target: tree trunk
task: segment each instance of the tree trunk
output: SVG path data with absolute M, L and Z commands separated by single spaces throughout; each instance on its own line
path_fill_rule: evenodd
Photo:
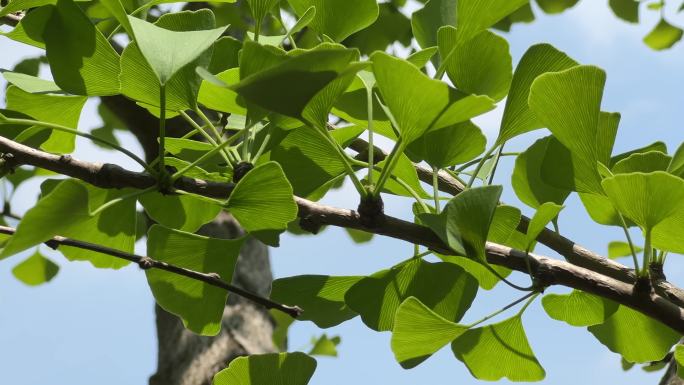
M 241 355 L 272 352 L 277 351 L 272 341 L 273 322 L 267 310 L 236 295 L 229 295 L 223 316 L 221 333 L 214 337 L 199 336 L 185 329 L 178 317 L 170 314 L 155 305 L 158 346 L 158 360 L 157 371 L 150 379 L 150 385 L 202 385 L 211 384 L 211 380 L 215 373 L 226 367 L 228 362 Z M 249 238 L 242 247 L 233 278 L 233 284 L 265 296 L 269 294 L 272 277 L 267 247 L 253 238 Z M 126 124 L 142 145 L 147 159 L 154 159 L 157 155 L 157 134 L 158 120 L 136 104 L 121 96 L 102 98 L 104 104 Z M 237 222 L 228 214 L 223 211 L 213 222 L 202 227 L 198 233 L 217 238 L 233 238 L 244 235 Z M 173 119 L 167 122 L 167 131 L 170 135 L 179 136 L 190 130 L 183 120 Z

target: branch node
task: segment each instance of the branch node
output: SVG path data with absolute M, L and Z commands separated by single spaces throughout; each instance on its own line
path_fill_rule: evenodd
M 220 280 L 221 278 L 219 274 L 215 272 L 210 272 L 205 274 L 211 278 L 216 280 Z
M 381 196 L 375 197 L 370 196 L 362 197 L 357 209 L 357 210 L 361 224 L 365 227 L 371 229 L 378 228 L 385 222 L 384 205 Z
M 143 270 L 147 270 L 150 269 L 154 267 L 154 260 L 149 257 L 145 256 L 139 259 L 138 263 L 139 267 Z
M 240 181 L 248 172 L 254 168 L 254 164 L 247 162 L 239 162 L 235 167 L 233 173 L 233 182 L 236 183 Z
M 649 266 L 649 270 L 650 276 L 652 281 L 655 282 L 665 281 L 666 277 L 663 268 L 663 264 L 657 263 L 651 263 Z
M 650 279 L 648 276 L 641 276 L 643 277 L 638 277 L 634 285 L 633 290 L 633 294 L 635 295 L 639 295 L 650 294 L 651 292 L 652 287 Z
M 60 155 L 59 160 L 60 163 L 67 164 L 71 163 L 71 162 L 73 159 L 71 155 L 67 154 L 62 154 L 64 155 Z
M 51 239 L 49 240 L 44 242 L 44 244 L 54 250 L 57 250 L 59 246 L 59 242 L 53 239 Z
M 317 220 L 315 216 L 309 215 L 304 216 L 300 217 L 299 224 L 302 230 L 306 231 L 313 234 L 317 234 L 321 230 L 322 226 L 319 220 Z

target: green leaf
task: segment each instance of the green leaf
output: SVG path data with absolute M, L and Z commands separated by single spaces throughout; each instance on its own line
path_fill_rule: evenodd
M 437 46 L 437 41 L 438 30 L 443 26 L 456 26 L 457 10 L 457 0 L 429 0 L 424 7 L 412 13 L 411 22 L 414 36 L 420 47 L 425 48 Z
M 62 91 L 53 81 L 42 79 L 37 77 L 16 72 L 2 71 L 2 74 L 5 79 L 9 83 L 16 86 L 22 90 L 29 93 L 61 93 Z
M 619 241 L 611 241 L 608 245 L 608 258 L 613 259 L 630 256 L 632 255 L 631 247 L 627 242 Z M 640 253 L 644 249 L 634 244 L 635 253 Z
M 404 369 L 408 369 L 416 366 L 466 331 L 467 327 L 459 325 L 444 318 L 422 303 L 416 297 L 409 297 L 398 307 L 392 332 L 391 346 L 396 359 Z
M 469 330 L 452 342 L 452 349 L 456 357 L 463 362 L 474 377 L 481 380 L 496 381 L 505 377 L 512 381 L 539 381 L 545 378 L 545 372 L 532 351 L 523 327 L 520 315 L 516 316 L 495 324 Z
M 308 25 L 318 32 L 327 36 L 335 42 L 340 42 L 352 34 L 369 26 L 377 19 L 379 12 L 378 3 L 374 0 L 287 0 L 299 17 L 303 16 L 311 6 L 315 6 L 316 12 L 313 21 Z
M 316 6 L 312 6 L 306 9 L 306 10 L 291 28 L 287 32 L 284 39 L 287 39 L 291 36 L 300 31 L 309 25 L 313 20 L 316 14 Z
M 474 159 L 484 152 L 486 144 L 486 138 L 478 126 L 469 121 L 452 126 L 429 131 L 419 138 L 411 143 L 407 148 L 407 154 L 416 162 L 425 161 L 431 166 L 442 169 L 450 166 L 464 163 Z
M 524 238 L 525 236 L 516 230 L 521 218 L 521 214 L 520 210 L 511 206 L 501 205 L 496 208 L 494 216 L 491 223 L 487 237 L 489 241 L 506 245 L 515 248 L 523 248 L 524 245 L 520 246 L 512 243 L 514 237 L 519 234 Z M 496 286 L 500 279 L 494 274 L 480 261 L 474 260 L 467 257 L 446 255 L 436 255 L 442 260 L 460 266 L 477 280 L 481 288 L 486 290 L 490 290 Z M 501 266 L 495 265 L 489 267 L 503 277 L 507 277 L 511 272 L 511 270 Z
M 301 118 L 307 104 L 321 91 L 328 85 L 340 77 L 354 73 L 362 68 L 357 65 L 349 65 L 358 58 L 358 52 L 350 49 L 342 49 L 336 46 L 328 45 L 323 47 L 289 56 L 278 64 L 270 65 L 267 69 L 245 76 L 242 63 L 246 63 L 246 52 L 241 60 L 241 82 L 230 87 L 248 101 L 257 105 L 262 108 L 288 116 L 296 118 Z M 245 43 L 246 48 L 253 44 Z
M 545 13 L 550 14 L 558 14 L 564 12 L 564 11 L 573 7 L 580 1 L 578 0 L 535 0 L 539 6 Z
M 602 184 L 606 194 L 617 210 L 640 226 L 647 232 L 666 219 L 674 214 L 684 204 L 684 180 L 661 171 L 647 174 L 642 173 L 620 174 L 604 179 Z
M 216 335 L 220 331 L 222 317 L 228 293 L 225 290 L 194 279 L 157 269 L 148 269 L 146 273 L 148 283 L 157 302 L 163 309 L 180 317 L 185 327 L 195 333 L 203 335 Z M 170 229 L 154 224 L 148 231 L 147 252 L 152 258 L 187 269 L 208 273 L 216 273 L 225 281 L 230 282 L 244 238 L 232 240 L 210 238 Z
M 342 42 L 345 46 L 352 48 L 358 48 L 362 54 L 369 55 L 375 51 L 385 51 L 387 47 L 395 43 L 400 44 L 406 47 L 410 47 L 412 37 L 410 20 L 399 8 L 390 3 L 379 3 L 379 15 L 373 24 L 351 35 Z M 428 56 L 425 60 L 429 60 Z
M 250 10 L 255 21 L 257 25 L 261 24 L 264 18 L 275 5 L 278 4 L 279 0 L 247 0 Z
M 674 360 L 676 361 L 677 365 L 677 373 L 679 377 L 680 378 L 684 378 L 684 345 L 680 344 L 679 344 L 675 347 L 674 356 Z
M 518 135 L 543 127 L 543 123 L 539 122 L 534 113 L 527 104 L 531 85 L 537 77 L 545 73 L 562 71 L 577 65 L 575 61 L 549 44 L 537 44 L 527 50 L 516 67 L 512 80 L 501 123 L 500 133 L 496 143 L 501 144 Z
M 345 295 L 345 301 L 349 307 L 360 315 L 364 323 L 373 330 L 382 331 L 392 330 L 397 309 L 402 302 L 409 297 L 414 296 L 427 306 L 443 317 L 449 320 L 458 321 L 470 306 L 477 292 L 477 282 L 461 268 L 453 264 L 447 263 L 431 263 L 418 259 L 405 262 L 390 269 L 381 271 L 362 279 L 351 287 Z
M 274 384 L 307 385 L 316 368 L 316 360 L 299 351 L 293 353 L 284 353 L 258 354 L 239 357 L 230 362 L 228 367 L 215 375 L 213 379 L 212 385 L 269 385 Z
M 159 108 L 160 98 L 159 82 L 155 73 L 141 51 L 138 44 L 133 42 L 124 49 L 121 58 L 121 93 L 132 99 Z M 196 67 L 206 67 L 210 65 L 211 49 L 206 49 L 195 58 L 177 71 L 166 83 L 166 110 L 171 111 L 193 109 L 196 105 L 201 82 L 201 78 L 196 72 Z M 187 11 L 162 15 L 154 25 L 167 32 L 177 34 L 194 33 L 197 28 L 207 29 L 215 27 L 214 14 L 209 10 L 203 9 L 195 12 Z
M 446 109 L 449 99 L 449 87 L 440 81 L 431 79 L 416 67 L 404 60 L 396 58 L 382 52 L 376 52 L 371 57 L 373 64 L 373 71 L 375 75 L 378 87 L 383 97 L 384 102 L 391 112 L 395 119 L 405 145 L 420 137 L 435 124 L 440 116 Z M 406 87 L 408 83 L 412 87 Z
M 511 178 L 511 184 L 518 198 L 524 203 L 533 208 L 537 208 L 542 204 L 546 202 L 552 202 L 560 205 L 565 201 L 571 191 L 567 189 L 562 189 L 548 183 L 542 175 L 542 169 L 544 165 L 551 162 L 548 158 L 550 149 L 550 142 L 556 140 L 550 136 L 539 139 L 516 158 L 515 165 Z M 556 162 L 552 163 L 558 173 L 563 172 L 559 169 L 568 163 L 564 162 Z M 569 174 L 573 171 L 569 169 Z
M 445 210 L 447 218 L 446 227 L 450 247 L 456 251 L 463 250 L 466 256 L 482 261 L 486 260 L 485 246 L 490 227 L 502 190 L 502 186 L 486 186 L 466 190 L 455 197 L 446 205 Z
M 419 51 L 413 53 L 406 58 L 407 61 L 415 65 L 416 67 L 421 68 L 425 67 L 430 60 L 438 51 L 438 47 L 434 46 L 433 47 L 429 47 Z
M 59 266 L 49 259 L 44 256 L 37 250 L 33 255 L 15 266 L 12 270 L 12 274 L 19 280 L 25 284 L 31 286 L 36 286 L 51 281 L 53 277 L 59 272 Z
M 568 323 L 570 325 L 580 327 L 602 324 L 618 310 L 619 305 L 612 301 L 582 291 L 574 290 L 569 294 L 547 294 L 542 299 L 543 308 L 550 317 L 556 320 Z
M 667 171 L 672 159 L 670 156 L 658 151 L 651 151 L 649 152 L 632 154 L 628 157 L 617 162 L 611 169 L 612 173 L 615 174 L 638 172 L 648 173 L 656 171 Z
M 298 320 L 308 320 L 314 322 L 318 327 L 327 328 L 337 325 L 356 316 L 355 312 L 350 309 L 344 302 L 345 293 L 363 277 L 357 276 L 338 276 L 340 277 L 317 275 L 303 275 L 277 279 L 273 281 L 270 299 L 282 303 L 296 304 L 304 310 Z
M 160 83 L 164 85 L 183 67 L 196 59 L 214 43 L 221 35 L 227 27 L 221 27 L 214 29 L 190 31 L 174 31 L 159 27 L 143 20 L 128 16 L 134 37 L 140 51 L 152 69 Z
M 77 126 L 83 106 L 87 98 L 82 96 L 65 96 L 34 94 L 23 91 L 15 86 L 11 86 L 6 90 L 7 109 L 20 112 L 38 120 L 61 125 L 72 128 Z M 73 134 L 48 129 L 41 127 L 31 127 L 23 130 L 14 140 L 51 152 L 60 153 L 69 153 L 74 151 L 75 138 Z
M 189 232 L 195 232 L 203 225 L 214 220 L 221 210 L 221 206 L 203 199 L 187 195 L 166 195 L 155 191 L 141 195 L 138 199 L 148 215 L 156 222 L 164 226 L 171 228 Z
M 639 23 L 639 4 L 640 4 L 638 0 L 609 0 L 609 5 L 614 14 L 619 18 L 625 21 L 632 23 Z
M 317 355 L 324 356 L 337 357 L 338 353 L 336 348 L 339 344 L 341 340 L 339 336 L 337 336 L 330 338 L 325 334 L 322 334 L 318 339 L 314 338 L 312 340 L 313 345 L 311 349 L 308 353 L 310 355 Z
M 353 241 L 358 244 L 370 242 L 373 238 L 374 234 L 359 230 L 348 228 L 345 229 L 345 230 Z
M 288 223 L 296 218 L 298 209 L 293 197 L 293 192 L 292 188 L 279 164 L 275 162 L 267 162 L 256 167 L 247 173 L 236 185 L 226 203 L 226 207 L 230 212 L 248 232 L 257 232 L 267 230 L 285 230 Z
M 43 33 L 47 56 L 54 80 L 60 88 L 72 94 L 94 96 L 114 95 L 119 93 L 120 86 L 119 79 L 116 75 L 120 72 L 119 56 L 103 34 L 97 29 L 74 1 L 70 0 L 58 0 Z
M 464 42 L 474 37 L 508 15 L 512 13 L 530 1 L 528 0 L 460 0 L 457 4 L 457 24 L 458 30 L 457 41 Z
M 538 207 L 528 226 L 526 235 L 527 239 L 527 250 L 531 249 L 540 233 L 543 231 L 548 223 L 556 219 L 559 213 L 565 207 L 551 202 L 546 202 Z
M 501 37 L 489 31 L 483 31 L 465 42 L 461 42 L 457 40 L 459 30 L 452 26 L 446 26 L 439 29 L 438 36 L 439 51 L 449 78 L 458 89 L 467 93 L 481 95 L 486 95 L 497 101 L 503 98 L 508 92 L 512 77 L 512 66 L 508 42 Z
M 629 362 L 640 363 L 654 361 L 659 361 L 664 358 L 674 344 L 680 339 L 680 335 L 668 327 L 649 317 L 627 307 L 620 305 L 617 311 L 610 316 L 605 322 L 599 325 L 590 326 L 588 330 L 604 345 L 613 352 L 621 354 L 623 358 Z
M 667 171 L 672 174 L 680 177 L 684 177 L 684 142 L 678 148 L 673 156 L 669 165 L 668 166 Z
M 547 73 L 539 76 L 532 85 L 529 97 L 529 105 L 541 123 L 548 128 L 559 141 L 572 152 L 577 192 L 601 192 L 600 177 L 596 169 L 596 162 L 608 163 L 614 135 L 617 129 L 617 122 L 612 115 L 599 113 L 605 79 L 605 72 L 597 67 L 589 66 L 578 66 L 561 72 Z
M 131 253 L 134 245 L 136 221 L 134 200 L 126 200 L 106 209 L 95 216 L 91 216 L 90 212 L 108 201 L 130 192 L 130 190 L 100 189 L 72 179 L 67 179 L 56 185 L 49 193 L 45 193 L 35 206 L 27 211 L 20 223 L 14 236 L 9 240 L 0 257 L 4 258 L 51 239 L 55 234 L 108 247 Z M 65 246 L 60 246 L 60 250 L 71 260 L 88 260 L 96 267 L 120 268 L 129 262 L 92 251 Z
M 608 166 L 612 167 L 618 162 L 634 154 L 655 151 L 666 153 L 668 152 L 666 143 L 659 141 L 654 142 L 645 146 L 616 155 L 611 157 L 610 162 Z
M 217 111 L 241 115 L 246 115 L 246 108 L 240 104 L 238 100 L 238 94 L 229 88 L 216 85 L 203 79 L 198 96 L 198 102 L 206 107 Z M 216 77 L 228 85 L 238 84 L 239 80 L 239 68 L 231 68 L 216 75 Z
M 406 155 L 401 154 L 392 171 L 392 175 L 399 178 L 421 197 L 426 199 L 432 197 L 423 188 L 417 174 L 415 166 Z M 389 193 L 402 196 L 412 197 L 413 196 L 401 183 L 389 178 L 383 187 L 383 192 Z M 382 161 L 377 163 L 376 166 L 382 169 L 386 166 L 387 158 Z M 373 170 L 374 180 L 378 181 L 380 172 L 376 170 Z
M 670 48 L 682 38 L 683 30 L 669 23 L 665 19 L 661 19 L 659 23 L 644 37 L 643 41 L 651 48 L 655 50 L 662 50 Z
M 296 320 L 290 316 L 278 310 L 272 309 L 268 311 L 270 315 L 273 318 L 275 325 L 273 332 L 272 339 L 274 343 L 278 350 L 283 351 L 287 350 L 288 342 L 288 334 L 289 328 Z

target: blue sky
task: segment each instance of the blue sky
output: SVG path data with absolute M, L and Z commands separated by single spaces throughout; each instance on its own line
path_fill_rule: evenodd
M 35 288 L 24 286 L 12 277 L 11 270 L 23 257 L 17 256 L 0 262 L 0 383 L 16 385 L 50 384 L 144 384 L 156 368 L 156 339 L 152 298 L 143 274 L 134 266 L 115 271 L 94 269 L 88 263 L 69 263 L 57 253 L 48 253 L 62 266 L 59 275 L 49 284 Z M 682 97 L 684 54 L 681 45 L 664 52 L 652 52 L 640 40 L 657 21 L 657 13 L 642 11 L 642 25 L 630 25 L 616 19 L 607 7 L 607 1 L 585 0 L 573 9 L 559 16 L 539 16 L 537 21 L 528 25 L 518 25 L 507 35 L 515 63 L 531 44 L 549 42 L 583 64 L 594 64 L 606 70 L 608 77 L 603 103 L 603 110 L 622 112 L 622 118 L 615 153 L 659 140 L 665 141 L 672 152 L 684 139 Z M 390 334 L 370 331 L 358 318 L 324 332 L 342 337 L 338 358 L 319 358 L 317 371 L 311 383 L 315 385 L 390 383 L 395 384 L 476 384 L 463 365 L 446 348 L 415 369 L 406 371 L 395 362 L 389 346 Z M 626 373 L 621 370 L 619 357 L 602 346 L 584 328 L 572 328 L 548 318 L 536 301 L 525 313 L 524 322 L 531 345 L 547 372 L 546 384 L 632 384 L 657 383 L 659 374 L 646 374 L 638 368 Z M 354 245 L 342 230 L 330 228 L 317 236 L 284 236 L 281 247 L 271 252 L 275 277 L 303 274 L 351 275 L 373 273 L 410 256 L 413 247 L 402 242 L 378 237 L 366 245 Z M 604 254 L 607 242 L 621 238 L 620 231 L 594 224 L 581 209 L 576 198 L 571 198 L 561 217 L 561 230 L 573 240 Z M 521 295 L 503 286 L 488 292 L 481 291 L 465 319 L 478 319 Z M 36 51 L 0 37 L 0 68 L 11 68 L 20 58 L 34 56 Z M 114 161 L 134 169 L 130 161 L 112 153 L 106 154 L 80 139 L 77 157 L 95 161 Z M 310 338 L 323 332 L 309 322 L 300 322 L 291 327 L 291 348 L 296 349 L 306 345 Z M 352 189 L 346 186 L 324 200 L 340 207 L 355 207 L 357 202 Z M 29 208 L 37 194 L 37 182 L 22 187 L 16 200 L 16 211 L 21 212 Z M 496 135 L 501 113 L 500 108 L 476 120 L 490 138 Z M 673 255 L 667 267 L 670 280 L 684 286 L 684 264 Z M 94 128 L 100 121 L 94 111 L 97 101 L 89 101 L 82 117 L 80 129 Z M 406 201 L 388 197 L 387 210 L 396 216 L 409 217 Z M 521 150 L 542 134 L 538 132 L 515 140 L 507 149 Z M 510 186 L 511 161 L 506 161 L 498 172 L 498 182 Z M 518 202 L 508 186 L 503 197 L 509 204 Z M 139 151 L 129 134 L 121 139 Z M 684 18 L 670 16 L 669 20 L 684 24 Z M 553 254 L 541 247 L 537 252 Z

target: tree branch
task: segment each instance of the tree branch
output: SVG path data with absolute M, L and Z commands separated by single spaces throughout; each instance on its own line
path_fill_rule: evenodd
M 180 275 L 212 285 L 243 297 L 263 306 L 269 309 L 275 309 L 285 313 L 296 319 L 303 312 L 298 306 L 290 306 L 278 303 L 231 284 L 225 281 L 216 273 L 205 273 L 192 270 L 157 260 L 147 256 L 141 256 L 124 252 L 119 250 L 83 241 L 73 239 L 61 236 L 56 236 L 43 243 L 56 250 L 59 246 L 68 246 L 93 251 L 129 261 L 138 264 L 141 269 L 145 270 L 155 268 Z M 3 234 L 13 235 L 16 231 L 13 227 L 0 226 L 0 233 Z
M 648 315 L 677 331 L 684 334 L 684 309 L 655 293 L 634 290 L 634 285 L 574 264 L 541 256 L 529 255 L 502 245 L 488 242 L 486 248 L 489 263 L 507 267 L 522 272 L 527 272 L 526 259 L 528 258 L 536 277 L 544 286 L 561 285 L 588 292 L 612 300 Z M 131 172 L 114 165 L 84 162 L 71 158 L 66 163 L 63 156 L 49 154 L 0 137 L 0 152 L 14 155 L 11 159 L 14 165 L 25 164 L 36 166 L 86 181 L 101 187 L 112 188 L 145 188 L 155 184 L 153 176 L 142 173 Z M 440 240 L 429 228 L 386 215 L 380 224 L 371 228 L 364 225 L 358 213 L 352 210 L 338 208 L 327 206 L 301 198 L 295 197 L 299 210 L 298 214 L 305 228 L 315 231 L 323 225 L 331 225 L 357 229 L 423 245 L 437 252 L 451 254 L 449 247 Z M 226 200 L 234 185 L 230 183 L 213 183 L 187 178 L 179 181 L 175 187 L 197 194 Z

